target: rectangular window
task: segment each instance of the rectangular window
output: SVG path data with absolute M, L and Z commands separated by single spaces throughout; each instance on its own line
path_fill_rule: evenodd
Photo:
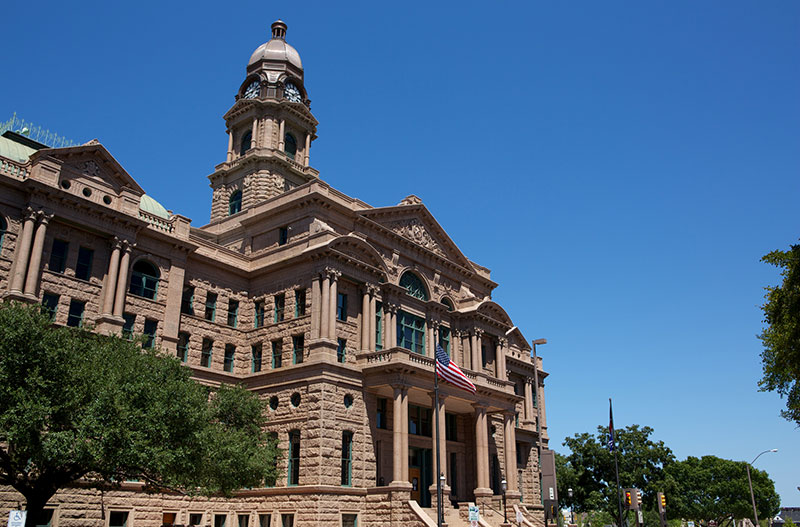
M 254 327 L 259 328 L 264 326 L 265 310 L 265 305 L 264 301 L 255 301 L 255 306 Z
M 258 515 L 259 523 L 259 527 L 270 527 L 271 521 L 271 515 L 267 514 L 260 514 Z
M 450 453 L 450 469 L 448 473 L 451 489 L 451 496 L 458 498 L 458 468 L 457 457 L 456 453 Z M 517 481 L 521 481 L 521 479 Z
M 294 527 L 294 514 L 281 514 L 281 520 L 282 524 L 281 527 Z
M 109 516 L 109 527 L 127 527 L 128 519 L 128 511 L 110 511 Z
M 202 521 L 203 514 L 201 513 L 190 513 L 189 516 L 189 527 L 198 527 L 201 525 Z
M 238 527 L 249 527 L 249 515 L 245 514 L 239 514 L 237 520 L 238 518 Z
M 33 523 L 34 527 L 51 527 L 54 513 L 54 509 L 44 509 L 38 516 L 33 519 Z
M 228 307 L 227 320 L 227 325 L 235 328 L 237 325 L 239 304 L 239 300 L 229 299 Z
M 85 303 L 77 300 L 72 299 L 70 303 L 67 322 L 67 326 L 76 327 L 81 327 L 82 325 L 85 307 Z
M 232 344 L 226 344 L 225 348 L 223 369 L 227 372 L 233 372 L 234 360 L 236 347 Z
M 337 348 L 337 361 L 341 363 L 346 363 L 346 339 L 337 339 L 338 343 Z
M 188 286 L 183 288 L 181 307 L 181 313 L 190 315 L 194 315 L 194 310 L 193 306 L 195 289 L 194 286 Z
M 306 291 L 303 289 L 295 290 L 295 318 L 296 318 L 306 315 Z
M 270 474 L 265 479 L 265 486 L 270 488 L 276 486 L 276 477 L 279 473 L 278 462 L 280 456 L 274 456 L 272 464 L 272 470 Z M 277 432 L 268 432 L 268 443 L 273 444 L 277 446 L 278 442 L 278 436 Z
M 446 436 L 446 440 L 453 441 L 457 441 L 457 417 L 455 414 L 447 413 L 445 414 Z
M 397 345 L 404 348 L 419 354 L 425 355 L 425 320 L 421 318 L 402 311 L 399 311 L 397 318 Z
M 205 319 L 212 322 L 215 320 L 216 304 L 218 295 L 216 293 L 208 292 L 207 294 L 205 308 Z
M 262 344 L 258 343 L 251 346 L 251 371 L 255 373 L 256 372 L 260 372 L 262 368 Z
M 439 331 L 439 343 L 448 356 L 451 356 L 450 343 L 450 329 L 444 326 L 440 326 Z
M 341 523 L 342 527 L 357 527 L 357 514 L 342 514 L 342 521 Z
M 284 245 L 288 243 L 288 227 L 280 227 L 279 230 L 279 236 L 278 245 L 280 246 Z
M 291 486 L 299 484 L 299 472 L 300 450 L 300 430 L 293 430 L 289 432 L 289 441 L 290 445 L 289 452 L 289 462 L 287 474 L 287 484 Z
M 304 335 L 300 334 L 292 337 L 293 347 L 293 363 L 298 364 L 302 363 L 304 358 Z
M 175 524 L 177 513 L 170 513 L 166 512 L 162 514 L 162 523 L 161 527 L 172 526 Z
M 352 447 L 353 433 L 349 431 L 344 431 L 342 434 L 342 444 L 341 473 L 341 486 L 352 486 Z
M 143 334 L 145 338 L 142 344 L 143 348 L 150 349 L 154 348 L 155 341 L 155 337 L 158 323 L 157 320 L 150 319 L 146 319 L 144 323 L 144 327 Z
M 376 326 L 376 350 L 379 351 L 383 349 L 383 311 L 381 302 L 376 302 L 376 318 L 375 322 Z
M 56 320 L 55 319 L 59 298 L 59 295 L 54 294 L 50 293 L 44 293 L 42 299 L 42 312 L 52 321 Z
M 190 335 L 184 332 L 179 332 L 178 336 L 177 351 L 177 356 L 181 362 L 186 362 L 188 358 L 189 341 Z
M 431 408 L 425 408 L 414 405 L 409 405 L 409 434 L 430 437 L 432 436 L 431 415 Z
M 91 275 L 94 250 L 84 247 L 79 247 L 78 256 L 75 271 L 76 278 L 88 281 Z
M 201 355 L 201 366 L 206 367 L 210 367 L 211 363 L 212 356 L 213 346 L 214 341 L 212 339 L 204 338 L 202 342 Z
M 49 267 L 48 265 L 50 271 L 58 273 L 63 273 L 66 267 L 66 262 L 69 244 L 65 241 L 57 239 L 53 239 L 52 249 L 50 254 Z
M 337 320 L 342 321 L 347 321 L 347 295 L 342 293 L 337 293 L 337 307 L 336 316 Z
M 276 323 L 284 321 L 285 299 L 285 294 L 274 295 L 274 322 Z
M 225 527 L 226 523 L 227 515 L 223 514 L 215 514 L 214 517 L 214 527 Z
M 377 402 L 376 425 L 378 429 L 388 429 L 387 414 L 387 399 L 383 398 L 378 398 Z
M 272 341 L 272 368 L 275 369 L 282 367 L 282 341 Z
M 132 340 L 135 321 L 136 319 L 136 315 L 131 313 L 123 313 L 123 318 L 124 322 L 122 330 L 122 337 L 128 340 Z
M 488 359 L 487 348 L 485 344 L 481 344 L 481 357 L 482 365 L 483 367 L 487 367 L 488 363 Z

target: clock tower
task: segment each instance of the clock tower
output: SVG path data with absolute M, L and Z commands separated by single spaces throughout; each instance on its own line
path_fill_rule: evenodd
M 285 41 L 287 26 L 282 20 L 272 23 L 272 38 L 254 51 L 247 66 L 245 78 L 238 90 L 233 106 L 224 116 L 227 125 L 228 145 L 226 161 L 215 167 L 215 172 L 208 177 L 213 190 L 211 222 L 216 222 L 318 177 L 318 171 L 310 167 L 310 144 L 316 137 L 317 122 L 310 110 L 310 104 L 304 84 L 304 73 L 299 53 Z

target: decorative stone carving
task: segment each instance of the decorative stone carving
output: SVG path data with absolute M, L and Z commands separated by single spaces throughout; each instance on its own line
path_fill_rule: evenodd
M 419 220 L 414 218 L 394 222 L 389 226 L 393 231 L 398 234 L 425 248 L 433 251 L 441 256 L 446 256 L 438 242 L 431 236 Z
M 83 175 L 96 178 L 100 177 L 100 168 L 94 160 L 89 160 L 84 163 Z
M 400 206 L 407 205 L 415 205 L 422 204 L 422 199 L 417 196 L 412 194 L 403 199 L 398 205 Z

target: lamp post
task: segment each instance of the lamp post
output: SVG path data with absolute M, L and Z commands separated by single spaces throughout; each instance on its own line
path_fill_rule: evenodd
M 778 451 L 778 449 L 770 449 L 762 452 L 757 455 L 750 464 L 746 465 L 748 480 L 749 487 L 755 520 L 755 527 L 759 527 L 759 523 L 755 501 L 750 471 L 750 466 L 754 464 L 757 459 L 762 455 L 766 453 L 773 453 Z
M 506 524 L 508 523 L 507 514 L 506 499 L 507 483 L 506 479 L 501 480 L 501 485 L 503 501 L 504 523 Z
M 439 500 L 439 510 L 437 513 L 437 519 L 439 522 L 440 527 L 444 522 L 444 513 L 443 500 Z M 440 472 L 439 481 L 440 484 L 438 488 L 440 492 L 445 485 L 446 479 L 444 474 Z
M 574 525 L 575 524 L 574 519 L 574 514 L 572 501 L 573 495 L 573 490 L 570 486 L 570 488 L 568 488 L 568 495 L 570 502 L 570 524 Z

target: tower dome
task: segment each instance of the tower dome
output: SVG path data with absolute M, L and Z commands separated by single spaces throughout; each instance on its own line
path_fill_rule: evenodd
M 258 47 L 252 55 L 248 63 L 248 69 L 261 61 L 289 63 L 300 70 L 303 68 L 300 56 L 294 47 L 286 43 L 285 38 L 287 26 L 282 20 L 277 20 L 271 25 L 272 33 L 272 38 L 267 42 Z

